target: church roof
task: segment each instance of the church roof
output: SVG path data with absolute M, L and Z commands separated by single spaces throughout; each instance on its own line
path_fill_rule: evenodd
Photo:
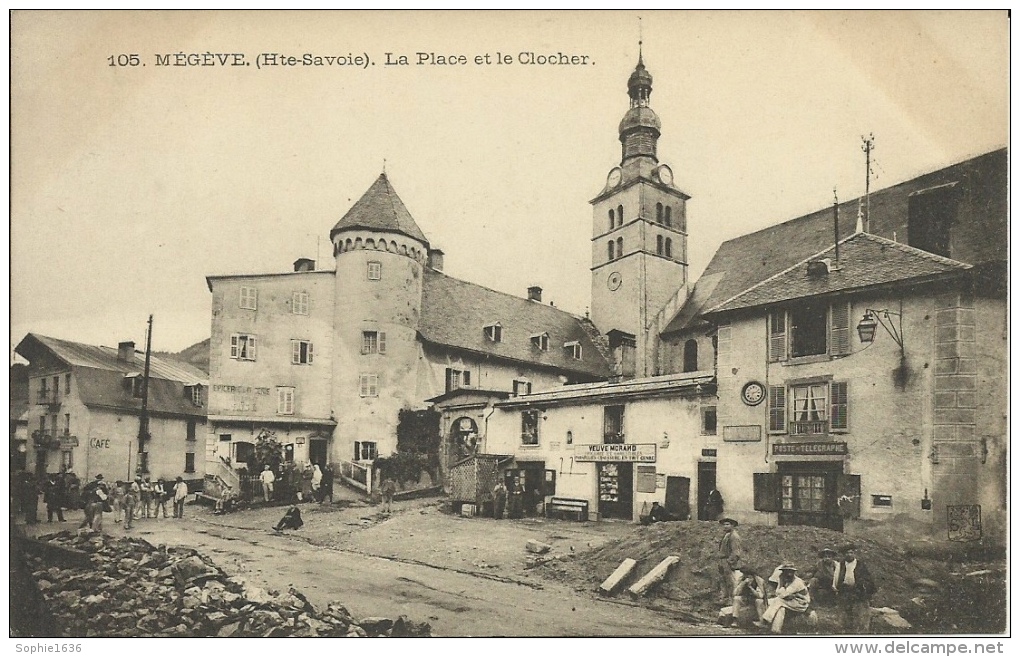
M 331 239 L 336 233 L 344 230 L 357 229 L 378 230 L 399 233 L 416 239 L 428 246 L 428 241 L 393 188 L 385 173 L 382 173 L 363 195 L 338 222 L 330 232 Z
M 604 378 L 610 375 L 609 365 L 585 327 L 585 319 L 549 305 L 489 289 L 482 286 L 457 279 L 432 269 L 425 269 L 420 327 L 421 338 L 431 343 L 500 358 L 563 370 L 585 378 Z M 502 340 L 496 343 L 485 336 L 484 328 L 496 323 L 501 325 Z M 532 344 L 532 336 L 548 334 L 548 349 L 542 352 Z M 563 345 L 576 341 L 581 347 L 581 359 L 573 359 L 572 352 Z

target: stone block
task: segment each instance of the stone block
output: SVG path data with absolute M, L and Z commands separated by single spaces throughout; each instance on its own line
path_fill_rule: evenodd
M 525 545 L 527 551 L 535 554 L 543 554 L 551 550 L 551 545 L 543 543 L 534 539 L 532 539 L 527 541 L 526 546 Z
M 962 408 L 975 408 L 977 399 L 976 393 L 972 392 L 961 391 L 956 393 L 956 405 Z
M 973 326 L 958 326 L 958 332 L 959 340 L 966 342 L 974 342 L 976 339 L 976 328 Z
M 941 309 L 936 312 L 936 326 L 941 327 L 959 324 L 959 309 L 954 307 L 955 308 Z
M 936 408 L 934 414 L 934 422 L 937 424 L 973 424 L 975 420 L 975 413 L 973 409 L 954 409 Z
M 956 324 L 936 327 L 936 342 L 939 343 L 953 342 L 959 339 L 959 327 Z
M 958 312 L 958 323 L 965 326 L 975 326 L 976 322 L 975 317 L 975 312 L 973 308 L 961 308 Z
M 959 439 L 958 435 L 959 427 L 954 425 L 935 425 L 933 429 L 934 435 L 934 442 L 937 444 L 947 441 L 955 442 Z
M 958 368 L 959 358 L 944 358 L 936 361 L 935 366 L 935 375 L 954 374 L 958 373 Z
M 936 377 L 935 386 L 936 391 L 976 390 L 976 377 L 968 375 L 947 375 Z
M 937 392 L 935 395 L 935 408 L 955 408 L 957 405 L 957 393 L 952 391 L 948 392 Z
M 666 578 L 673 567 L 680 562 L 680 558 L 676 556 L 671 555 L 662 560 L 656 567 L 628 589 L 631 596 L 635 598 L 642 597 L 648 593 L 654 585 L 658 584 Z
M 960 294 L 954 291 L 955 292 L 944 292 L 935 296 L 935 306 L 937 310 L 941 310 L 953 308 L 958 308 L 960 305 Z
M 977 362 L 976 358 L 960 358 L 958 361 L 958 373 L 963 374 L 977 374 Z
M 637 561 L 631 558 L 626 558 L 618 567 L 600 586 L 598 590 L 600 594 L 609 596 L 614 595 L 623 583 L 633 572 L 637 565 Z
M 974 358 L 976 354 L 975 343 L 969 342 L 941 342 L 936 345 L 936 357 L 940 359 L 960 357 L 967 358 Z

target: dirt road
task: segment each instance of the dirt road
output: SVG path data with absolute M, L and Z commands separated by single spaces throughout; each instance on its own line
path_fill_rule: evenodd
M 193 547 L 208 555 L 225 570 L 271 589 L 284 590 L 292 585 L 318 607 L 340 599 L 356 617 L 406 615 L 415 621 L 429 621 L 436 636 L 664 636 L 726 634 L 730 631 L 711 625 L 693 625 L 652 610 L 618 601 L 605 601 L 555 582 L 528 575 L 522 568 L 524 535 L 536 535 L 535 527 L 471 521 L 410 508 L 378 522 L 364 519 L 366 510 L 348 509 L 315 523 L 314 510 L 305 511 L 307 531 L 279 534 L 270 531 L 269 517 L 279 515 L 281 510 L 259 510 L 219 517 L 204 512 L 190 513 L 186 520 L 137 521 L 131 533 L 152 543 Z M 560 527 L 542 537 L 572 542 L 590 542 L 591 536 Z M 113 535 L 127 534 L 121 525 L 107 524 L 106 531 Z M 34 533 L 43 533 L 58 527 L 42 525 Z

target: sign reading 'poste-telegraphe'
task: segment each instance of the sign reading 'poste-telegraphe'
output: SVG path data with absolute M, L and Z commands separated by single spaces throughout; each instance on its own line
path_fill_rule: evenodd
M 647 462 L 652 463 L 656 462 L 656 444 L 588 444 L 576 445 L 574 451 L 574 462 Z

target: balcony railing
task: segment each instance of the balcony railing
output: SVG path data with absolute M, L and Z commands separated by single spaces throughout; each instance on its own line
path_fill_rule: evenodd
M 829 431 L 829 423 L 825 420 L 814 420 L 810 421 L 790 421 L 790 436 L 815 436 L 828 435 Z

